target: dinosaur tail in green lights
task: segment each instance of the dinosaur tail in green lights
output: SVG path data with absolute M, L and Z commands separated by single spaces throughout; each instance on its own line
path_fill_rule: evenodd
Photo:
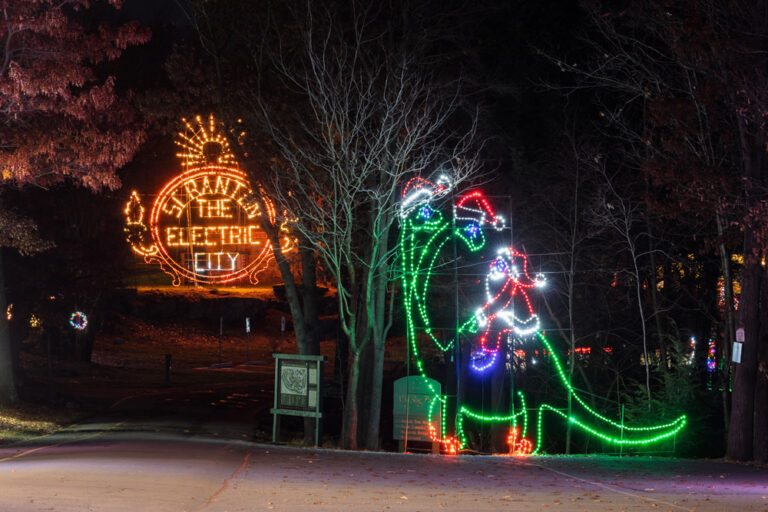
M 659 441 L 676 435 L 686 424 L 686 416 L 682 415 L 671 422 L 643 427 L 632 427 L 624 425 L 600 414 L 589 406 L 569 382 L 562 365 L 553 348 L 545 336 L 540 331 L 537 336 L 551 356 L 555 369 L 562 384 L 590 418 L 594 421 L 588 424 L 578 416 L 572 412 L 570 416 L 562 411 L 544 403 L 539 407 L 537 415 L 537 434 L 536 447 L 533 453 L 537 453 L 541 450 L 542 442 L 543 416 L 545 412 L 550 412 L 569 422 L 575 427 L 586 433 L 616 445 L 643 445 Z M 602 429 L 597 426 L 602 424 Z
M 671 422 L 643 427 L 632 427 L 616 422 L 592 409 L 569 383 L 561 363 L 555 351 L 543 333 L 537 333 L 538 338 L 546 348 L 554 364 L 558 377 L 565 388 L 571 392 L 572 396 L 583 411 L 584 417 L 590 418 L 590 423 L 586 422 L 573 411 L 570 415 L 548 404 L 543 404 L 537 409 L 536 440 L 535 448 L 532 453 L 536 454 L 541 451 L 543 439 L 543 421 L 545 412 L 559 417 L 585 433 L 615 445 L 636 446 L 660 441 L 676 435 L 686 424 L 686 417 L 683 415 Z M 522 392 L 518 391 L 518 397 L 521 402 L 521 411 L 508 415 L 487 415 L 478 413 L 464 406 L 460 408 L 457 419 L 457 432 L 462 449 L 467 445 L 467 437 L 464 431 L 465 418 L 484 423 L 509 423 L 513 428 L 517 426 L 518 417 L 523 419 L 522 436 L 526 436 L 528 424 L 528 409 Z

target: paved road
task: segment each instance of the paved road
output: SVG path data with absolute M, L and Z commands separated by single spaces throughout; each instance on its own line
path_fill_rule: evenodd
M 185 433 L 169 423 L 93 423 L 14 446 L 0 446 L 0 511 L 204 511 L 208 512 L 336 510 L 373 511 L 501 510 L 592 511 L 768 511 L 768 470 L 737 465 L 703 461 L 681 461 L 641 458 L 573 457 L 514 458 L 497 456 L 447 456 L 364 453 L 290 448 Z

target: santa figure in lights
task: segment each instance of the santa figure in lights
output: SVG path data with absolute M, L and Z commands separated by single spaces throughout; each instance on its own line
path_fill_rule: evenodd
M 494 363 L 501 345 L 502 338 L 511 335 L 521 337 L 533 334 L 539 330 L 540 326 L 539 318 L 534 311 L 527 290 L 546 284 L 541 273 L 532 278 L 528 272 L 528 256 L 511 247 L 500 250 L 490 265 L 485 279 L 486 303 L 474 313 L 479 327 L 483 331 L 479 338 L 479 347 L 472 353 L 473 368 L 480 371 L 486 370 Z

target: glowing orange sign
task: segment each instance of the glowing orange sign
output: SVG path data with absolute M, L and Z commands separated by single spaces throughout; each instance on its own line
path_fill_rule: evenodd
M 211 143 L 221 143 L 212 136 L 216 125 L 211 117 L 210 134 L 198 117 L 203 132 L 184 138 L 187 149 L 194 148 L 193 143 L 201 139 L 199 155 L 191 151 L 184 155 L 188 169 L 168 182 L 159 193 L 152 207 L 147 226 L 144 222 L 144 210 L 137 193 L 133 192 L 125 209 L 128 240 L 134 251 L 143 256 L 148 263 L 158 263 L 164 271 L 173 277 L 173 284 L 178 287 L 183 279 L 205 284 L 223 284 L 247 278 L 254 284 L 258 282 L 257 274 L 264 270 L 273 254 L 271 243 L 260 226 L 265 214 L 272 223 L 275 219 L 275 210 L 270 202 L 264 201 L 268 212 L 262 212 L 244 173 L 230 164 L 230 158 L 221 158 L 221 151 L 226 150 L 223 145 L 214 153 L 216 163 L 193 162 L 194 158 L 203 158 L 203 145 L 207 154 Z M 290 250 L 290 242 L 284 237 L 283 251 Z

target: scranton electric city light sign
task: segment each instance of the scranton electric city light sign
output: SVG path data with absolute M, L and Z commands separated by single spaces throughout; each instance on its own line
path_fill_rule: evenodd
M 273 253 L 271 243 L 260 224 L 266 215 L 271 223 L 275 220 L 275 209 L 269 201 L 263 201 L 267 211 L 262 211 L 244 173 L 237 168 L 225 137 L 216 131 L 216 123 L 211 116 L 207 128 L 198 116 L 196 128 L 186 122 L 188 134 L 178 134 L 183 138 L 176 143 L 186 150 L 181 154 L 185 171 L 171 179 L 157 195 L 145 225 L 145 212 L 138 193 L 134 191 L 125 207 L 127 239 L 135 252 L 144 257 L 146 263 L 156 263 L 173 278 L 173 284 L 177 287 L 185 279 L 196 283 L 221 284 L 247 279 L 254 284 L 258 282 L 258 275 L 266 268 Z M 283 252 L 291 249 L 291 241 L 284 236 L 280 245 Z

